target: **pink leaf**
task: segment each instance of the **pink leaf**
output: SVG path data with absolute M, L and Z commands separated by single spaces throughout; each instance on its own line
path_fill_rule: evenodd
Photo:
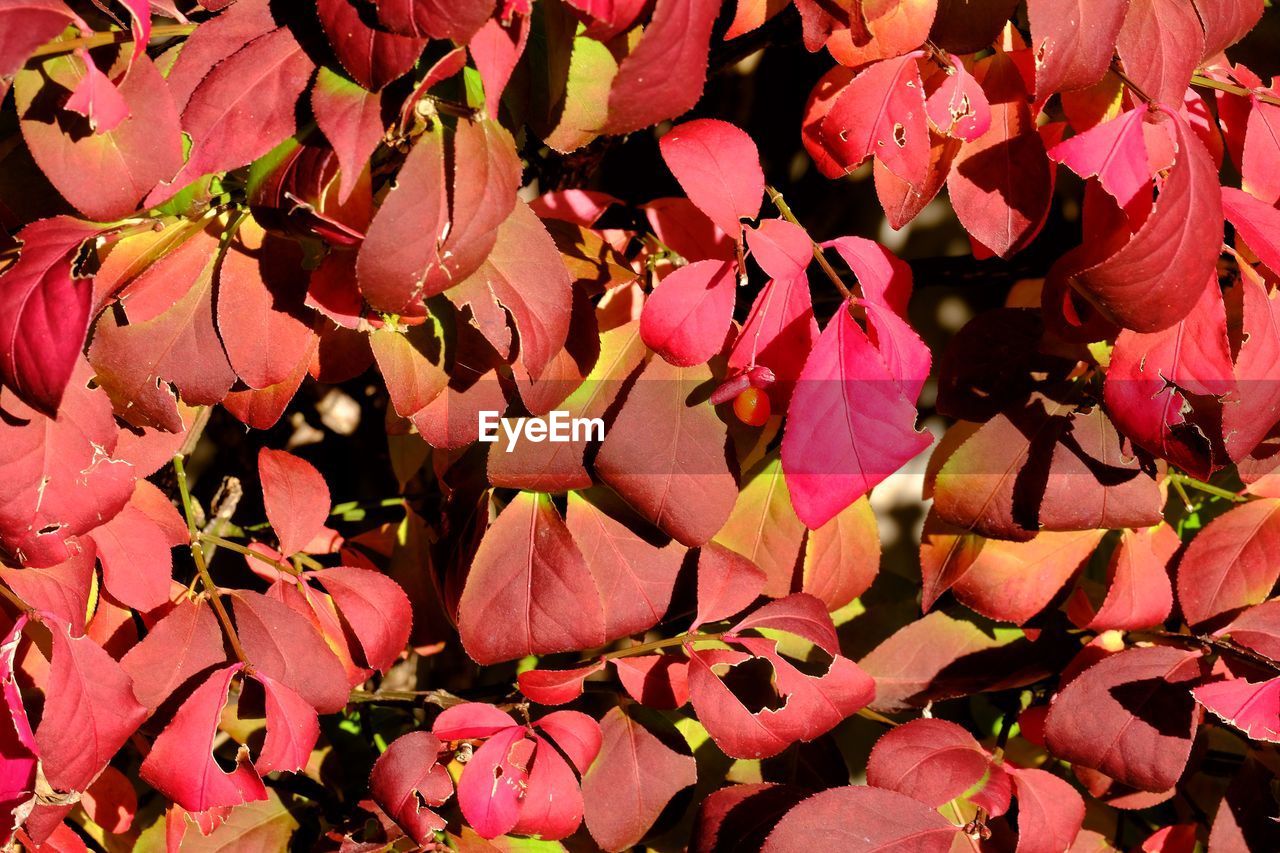
M 0 810 L 3 814 L 3 822 L 0 826 L 0 837 L 6 844 L 22 819 L 19 814 L 31 799 L 35 786 L 38 762 L 35 741 L 15 676 L 15 658 L 27 618 L 20 615 L 0 645 L 0 686 L 3 690 L 3 711 L 0 715 Z
M 96 546 L 103 571 L 103 584 L 111 595 L 123 604 L 141 611 L 148 611 L 163 605 L 169 601 L 172 566 L 171 542 L 164 529 L 132 502 L 109 522 L 96 528 L 89 534 Z
M 301 551 L 322 528 L 329 515 L 330 493 L 322 475 L 309 463 L 287 452 L 262 448 L 259 453 L 258 464 L 267 516 L 280 541 L 280 550 L 287 556 Z
M 0 46 L 0 78 L 8 79 L 20 70 L 35 49 L 62 33 L 78 17 L 60 0 L 29 0 L 20 4 L 12 3 L 0 8 L 0 29 L 4 30 L 6 38 Z
M 914 429 L 916 413 L 860 327 L 845 310 L 836 311 L 810 355 L 794 393 L 782 445 L 783 467 L 797 515 L 812 529 L 820 527 L 929 445 L 932 438 Z
M 680 657 L 669 655 L 639 655 L 612 659 L 617 675 L 628 695 L 636 701 L 648 707 L 656 709 L 673 709 L 681 707 L 688 702 L 688 662 Z
M 759 165 L 759 155 L 755 144 L 747 134 L 730 123 L 713 119 L 699 119 L 675 126 L 659 141 L 662 157 L 692 202 L 726 233 L 736 237 L 740 232 L 742 219 L 754 219 L 758 216 L 764 189 L 764 177 Z
M 721 349 L 726 334 L 729 330 L 736 296 L 736 276 L 732 265 L 725 261 L 704 260 L 695 262 L 675 270 L 664 278 L 646 302 L 641 317 L 641 336 L 646 344 L 671 364 L 686 367 L 706 362 Z
M 1172 608 L 1173 594 L 1167 566 L 1181 544 L 1174 530 L 1163 522 L 1155 527 L 1124 531 L 1119 545 L 1112 555 L 1108 573 L 1110 585 L 1105 600 L 1087 625 L 1090 630 L 1135 630 L 1158 626 L 1166 620 Z
M 367 162 L 376 149 L 383 135 L 382 98 L 345 79 L 327 68 L 321 67 L 311 92 L 311 105 L 317 124 L 337 155 L 340 167 L 339 203 L 345 202 L 354 190 Z
M 94 580 L 95 550 L 90 543 L 81 543 L 81 550 L 55 566 L 14 568 L 0 565 L 0 578 L 29 605 L 38 611 L 51 613 L 68 624 L 72 635 L 78 637 L 85 633 L 85 623 Z
M 1207 684 L 1194 688 L 1192 692 L 1198 702 L 1220 719 L 1242 731 L 1253 740 L 1280 743 L 1280 678 L 1256 683 L 1237 678 Z
M 536 742 L 526 738 L 524 728 L 513 726 L 490 737 L 470 758 L 457 786 L 458 802 L 466 822 L 484 838 L 492 838 L 511 832 L 520 821 L 521 801 L 530 782 L 529 765 Z
M 246 749 L 242 748 L 237 756 L 235 768 L 229 773 L 221 769 L 212 754 L 214 740 L 231 681 L 242 668 L 240 663 L 215 672 L 192 693 L 153 744 L 139 771 L 141 778 L 165 796 L 188 811 L 197 812 L 265 799 L 268 795 L 261 779 L 249 762 Z
M 369 25 L 362 19 L 360 6 L 351 0 L 318 0 L 316 10 L 321 25 L 341 65 L 362 86 L 376 93 L 411 70 L 425 47 L 427 39 L 390 33 Z
M 130 114 L 130 108 L 124 96 L 85 52 L 80 55 L 85 67 L 85 73 L 64 105 L 65 109 L 78 113 L 86 118 L 93 133 L 106 133 L 116 129 Z
M 530 16 L 522 15 L 519 20 L 506 23 L 493 18 L 486 22 L 472 38 L 467 47 L 482 80 L 484 91 L 485 108 L 490 118 L 497 119 L 502 95 L 527 43 L 530 27 Z
M 1047 152 L 1050 158 L 1067 166 L 1082 178 L 1096 177 L 1107 192 L 1125 209 L 1151 179 L 1143 128 L 1147 109 L 1134 109 L 1059 143 Z
M 446 741 L 465 740 L 490 737 L 499 732 L 517 725 L 507 713 L 490 704 L 473 702 L 467 702 L 449 707 L 437 717 L 432 728 L 433 734 Z
M 534 723 L 534 727 L 540 729 L 553 740 L 558 747 L 570 760 L 579 773 L 586 772 L 600 751 L 602 740 L 601 728 L 598 722 L 586 714 L 576 711 L 555 711 L 539 719 Z
M 519 817 L 511 832 L 534 835 L 549 840 L 563 839 L 575 833 L 583 820 L 584 803 L 578 780 L 570 766 L 545 738 L 535 735 L 532 742 L 536 743 L 531 770 L 519 804 Z
M 48 625 L 53 638 L 53 658 L 46 688 L 46 703 L 35 736 L 45 778 L 56 789 L 64 791 L 83 791 L 145 719 L 147 710 L 135 700 L 129 677 L 117 662 L 92 640 L 86 637 L 72 638 L 62 626 L 51 621 Z
M 724 636 L 731 640 L 748 630 L 767 629 L 782 631 L 804 638 L 830 654 L 839 654 L 839 642 L 830 616 L 821 600 L 805 593 L 796 593 L 783 598 L 768 602 L 734 625 Z
M 1121 326 L 1141 332 L 1153 332 L 1168 328 L 1188 315 L 1203 292 L 1204 282 L 1214 274 L 1221 247 L 1222 206 L 1217 169 L 1203 144 L 1178 114 L 1167 112 L 1178 154 L 1164 181 L 1153 212 L 1126 243 L 1106 258 L 1090 258 L 1081 262 L 1094 264 L 1069 276 L 1070 283 L 1095 304 L 1104 315 Z
M 1204 31 L 1195 5 L 1177 0 L 1129 0 L 1123 23 L 1116 42 L 1117 51 L 1127 73 L 1136 85 L 1156 103 L 1173 107 L 1180 106 L 1193 74 L 1198 66 L 1204 49 Z
M 946 69 L 942 83 L 926 99 L 926 111 L 932 125 L 941 133 L 966 141 L 977 139 L 988 131 L 991 121 L 991 110 L 985 93 L 957 56 L 949 55 L 950 67 Z
M 912 53 L 873 64 L 854 77 L 832 106 L 822 124 L 822 136 L 825 144 L 846 172 L 851 171 L 873 155 L 894 174 L 913 185 L 921 185 L 925 179 L 929 155 L 929 140 L 924 93 L 918 65 L 919 53 Z
M 261 752 L 253 767 L 262 775 L 277 771 L 294 772 L 304 769 L 319 736 L 319 724 L 315 708 L 290 688 L 262 673 L 255 673 L 253 677 L 260 682 L 265 692 L 266 716 L 266 735 Z
M 1231 187 L 1222 187 L 1221 192 L 1224 211 L 1237 233 L 1264 264 L 1274 272 L 1280 268 L 1280 210 L 1248 193 Z
M 453 783 L 446 768 L 437 761 L 443 745 L 433 734 L 419 731 L 410 733 L 396 739 L 376 761 L 370 775 L 370 790 L 374 799 L 383 810 L 404 829 L 417 844 L 424 844 L 446 825 L 446 821 L 430 809 L 444 804 L 453 795 Z

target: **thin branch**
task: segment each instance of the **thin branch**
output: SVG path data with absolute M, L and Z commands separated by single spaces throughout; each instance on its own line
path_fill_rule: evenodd
M 112 44 L 133 44 L 132 31 L 114 30 L 112 31 L 93 33 L 75 38 L 52 41 L 39 47 L 30 54 L 30 58 L 35 59 L 74 52 L 79 49 L 90 49 Z M 189 35 L 196 30 L 197 24 L 163 24 L 152 27 L 151 41 Z
M 268 555 L 227 539 L 209 534 L 200 534 L 200 541 L 218 546 L 268 564 L 283 572 L 293 575 L 300 574 L 295 566 L 285 561 L 278 560 Z
M 237 658 L 245 665 L 246 671 L 252 672 L 252 665 L 240 642 L 238 635 L 227 611 L 220 598 L 221 592 L 213 580 L 209 573 L 199 534 L 196 527 L 194 513 L 182 456 L 178 455 L 173 458 L 173 464 L 178 483 L 181 499 L 190 537 L 190 549 L 202 583 L 209 596 L 210 601 Z
M 1221 91 L 1243 97 L 1252 97 L 1262 102 L 1273 105 L 1280 106 L 1280 97 L 1253 91 L 1244 87 L 1216 80 L 1196 73 L 1192 78 L 1192 85 Z
M 721 635 L 717 633 L 689 633 L 674 637 L 657 640 L 628 647 L 601 655 L 600 660 L 602 661 L 637 655 L 665 648 L 682 645 L 692 642 L 701 642 L 720 641 Z
M 812 246 L 813 255 L 816 261 L 839 291 L 846 303 L 853 299 L 854 295 L 844 283 L 839 275 L 826 258 L 821 246 L 810 238 L 806 229 L 805 233 Z M 791 210 L 780 192 L 770 185 L 766 185 L 766 192 L 769 196 L 770 200 L 785 220 L 803 229 L 802 225 Z
M 1196 490 L 1219 498 L 1237 503 L 1249 502 L 1249 498 L 1243 495 L 1205 482 L 1177 471 L 1168 473 L 1168 478 L 1177 486 L 1184 485 Z
M 1113 61 L 1111 67 L 1111 71 L 1120 79 L 1125 86 L 1133 92 L 1140 100 L 1149 105 L 1153 103 L 1152 98 L 1148 95 L 1123 72 L 1118 61 Z

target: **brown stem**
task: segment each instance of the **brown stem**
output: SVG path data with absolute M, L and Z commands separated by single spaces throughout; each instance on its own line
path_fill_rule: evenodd
M 252 549 L 231 540 L 209 534 L 200 534 L 199 538 L 203 542 L 218 546 L 268 564 L 283 572 L 293 575 L 299 574 L 297 568 L 290 563 L 278 560 L 268 555 Z
M 0 597 L 4 598 L 14 605 L 21 613 L 29 613 L 33 611 L 33 608 L 6 586 L 0 584 Z
M 722 634 L 716 633 L 689 633 L 670 638 L 666 638 L 636 645 L 603 654 L 600 659 L 602 661 L 642 654 L 660 649 L 681 645 L 690 642 L 719 641 Z
M 213 580 L 209 573 L 199 534 L 196 527 L 192 503 L 182 456 L 176 455 L 173 462 L 189 533 L 191 553 L 204 589 L 208 592 L 210 601 L 236 656 L 244 665 L 248 673 L 253 670 L 252 664 L 242 646 L 229 614 L 221 600 L 221 592 Z
M 1152 99 L 1123 72 L 1118 62 L 1114 61 L 1112 63 L 1111 70 L 1133 94 L 1146 104 L 1151 105 Z
M 90 49 L 111 44 L 133 44 L 132 32 L 123 30 L 93 33 L 70 39 L 57 40 L 44 44 L 31 53 L 30 58 L 38 58 L 69 53 L 82 48 Z M 163 24 L 152 27 L 151 40 L 190 35 L 196 28 L 197 24 Z
M 826 258 L 821 246 L 810 238 L 814 258 L 827 276 L 838 289 L 846 303 L 853 299 L 854 295 L 844 283 L 839 275 Z M 766 192 L 769 196 L 770 200 L 785 220 L 803 229 L 803 226 L 795 216 L 779 191 L 770 185 L 766 185 Z

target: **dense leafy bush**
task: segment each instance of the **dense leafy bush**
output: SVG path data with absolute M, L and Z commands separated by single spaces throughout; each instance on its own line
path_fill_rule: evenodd
M 1280 764 L 1280 484 L 1280 96 L 1260 77 L 1276 54 L 1261 0 L 713 0 L 93 0 L 0 0 L 0 565 L 3 839 L 32 849 L 883 850 L 1280 850 L 1274 776 Z M 932 252 L 909 242 L 932 228 L 967 240 Z M 923 482 L 927 519 L 893 499 Z M 913 282 L 951 295 L 912 300 Z

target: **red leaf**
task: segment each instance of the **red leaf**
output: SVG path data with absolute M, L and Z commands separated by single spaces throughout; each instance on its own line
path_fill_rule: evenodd
M 100 390 L 87 388 L 90 372 L 81 360 L 69 384 L 55 421 L 26 407 L 6 391 L 0 393 L 0 469 L 4 475 L 5 488 L 0 496 L 0 546 L 26 566 L 49 566 L 63 562 L 80 549 L 73 539 L 114 516 L 128 501 L 134 489 L 134 467 L 112 456 L 119 432 L 106 397 Z
M 838 64 L 826 72 L 812 90 L 805 104 L 801 136 L 802 143 L 822 175 L 831 179 L 841 178 L 845 170 L 830 148 L 823 132 L 823 123 L 836 101 L 844 92 L 845 88 L 854 76 L 852 70 Z
M 734 256 L 734 239 L 724 232 L 692 204 L 687 198 L 659 198 L 644 206 L 646 217 L 653 230 L 662 242 L 688 261 L 697 261 L 711 259 L 728 260 Z
M 1151 176 L 1143 130 L 1148 109 L 1133 109 L 1117 117 L 1104 122 L 1055 145 L 1047 154 L 1051 159 L 1067 166 L 1082 178 L 1097 177 L 1102 187 L 1125 209 L 1151 180 Z
M 319 71 L 311 93 L 311 105 L 317 124 L 338 157 L 340 185 L 338 199 L 341 204 L 350 197 L 366 165 L 383 136 L 382 98 L 354 84 L 323 66 Z M 347 2 L 347 0 L 332 0 L 332 2 Z
M 850 505 L 825 524 L 809 533 L 804 550 L 802 568 L 802 590 L 822 600 L 829 611 L 840 609 L 862 595 L 871 585 L 879 571 L 881 548 L 877 520 L 869 501 L 864 498 Z
M 35 736 L 44 776 L 53 788 L 63 791 L 83 791 L 144 720 L 148 712 L 134 698 L 129 677 L 118 663 L 89 638 L 72 638 L 61 625 L 48 622 L 53 639 L 53 657 L 46 687 L 46 700 L 41 720 Z
M 109 764 L 81 797 L 81 804 L 90 819 L 111 834 L 121 834 L 128 831 L 137 813 L 137 794 L 129 778 Z
M 186 105 L 194 91 L 218 64 L 252 41 L 276 29 L 277 24 L 272 14 L 270 2 L 255 1 L 244 3 L 233 3 L 220 14 L 202 22 L 186 39 L 167 78 L 176 106 L 180 112 Z
M 1066 584 L 1083 566 L 1104 535 L 1102 530 L 1085 530 L 1073 532 L 1042 532 L 1027 542 L 984 541 L 971 560 L 963 560 L 962 565 L 948 570 L 947 574 L 956 573 L 952 588 L 959 600 L 972 609 L 991 618 L 1024 624 L 1050 604 Z
M 1201 677 L 1200 654 L 1168 647 L 1134 647 L 1101 660 L 1072 680 L 1055 697 L 1046 722 L 1046 738 L 1049 749 L 1057 758 L 1100 771 L 1123 783 L 1145 791 L 1163 791 L 1175 786 L 1186 764 L 1199 719 L 1186 683 Z
M 439 715 L 433 725 L 433 733 L 446 741 L 486 738 L 517 725 L 509 715 L 491 704 L 472 702 L 451 706 Z
M 1109 587 L 1105 600 L 1085 626 L 1094 631 L 1117 630 L 1135 630 L 1158 626 L 1167 619 L 1172 609 L 1173 597 L 1167 566 L 1181 544 L 1173 528 L 1162 522 L 1155 527 L 1124 531 L 1119 545 L 1112 555 L 1108 569 Z
M 141 611 L 149 611 L 169 602 L 172 573 L 172 542 L 167 532 L 135 503 L 141 489 L 135 488 L 134 499 L 110 521 L 96 528 L 89 534 L 95 544 L 103 572 L 103 583 L 109 593 L 123 604 Z
M 94 578 L 95 550 L 89 543 L 81 543 L 81 550 L 59 564 L 44 568 L 31 567 L 15 568 L 0 565 L 0 577 L 18 596 L 35 610 L 52 614 L 67 623 L 73 636 L 84 636 L 86 616 L 91 596 Z
M 1243 290 L 1242 341 L 1235 364 L 1235 389 L 1223 401 L 1223 432 L 1226 449 L 1232 459 L 1241 460 L 1256 450 L 1280 418 L 1280 300 L 1249 267 L 1242 267 L 1239 287 Z
M 15 102 L 21 121 L 21 131 L 34 160 L 62 196 L 88 218 L 106 223 L 129 216 L 158 182 L 169 180 L 182 166 L 182 142 L 177 111 L 164 78 L 149 58 L 140 55 L 120 83 L 118 94 L 129 114 L 110 129 L 111 120 L 99 124 L 98 133 L 89 132 L 88 123 L 48 114 L 48 100 L 42 96 L 53 85 L 77 90 L 87 71 L 84 60 L 74 53 L 48 58 L 38 67 L 20 72 L 15 80 Z M 80 125 L 81 131 L 67 132 L 63 124 Z
M 568 703 L 582 695 L 586 678 L 603 668 L 603 663 L 598 662 L 587 666 L 568 670 L 553 670 L 537 669 L 525 671 L 518 674 L 518 683 L 520 691 L 533 701 L 540 704 L 554 706 Z
M 296 131 L 295 106 L 316 68 L 287 27 L 281 27 L 251 41 L 216 65 L 195 89 L 182 112 L 182 129 L 193 140 L 187 163 L 170 184 L 165 196 L 204 174 L 235 168 L 251 162 L 266 153 Z M 160 201 L 153 196 L 151 203 Z
M 662 137 L 660 144 L 662 158 L 692 202 L 728 235 L 737 236 L 740 232 L 742 219 L 754 219 L 758 216 L 764 189 L 764 178 L 759 166 L 759 155 L 754 142 L 745 132 L 730 123 L 714 119 L 699 119 L 675 126 Z
M 661 545 L 636 532 L 617 511 L 607 512 L 607 498 L 599 505 L 578 492 L 569 492 L 566 525 L 582 554 L 599 590 L 603 606 L 606 641 L 646 631 L 659 623 L 667 611 L 685 552 L 684 548 L 674 541 L 668 541 Z
M 875 695 L 875 685 L 871 678 L 850 660 L 834 654 L 826 672 L 816 677 L 805 674 L 777 653 L 773 640 L 740 637 L 732 641 L 750 652 L 712 650 L 690 651 L 689 687 L 691 700 L 699 718 L 716 744 L 726 755 L 737 758 L 766 758 L 777 754 L 795 741 L 809 741 L 824 734 L 869 703 Z M 759 670 L 772 670 L 768 685 L 757 685 L 775 692 L 782 703 L 776 710 L 768 705 L 757 711 L 750 710 L 722 679 L 721 671 L 727 674 L 750 660 Z
M 760 783 L 730 785 L 713 792 L 704 799 L 699 808 L 692 844 L 689 849 L 694 853 L 718 853 L 731 850 L 760 850 L 768 834 L 786 812 L 810 795 L 808 791 L 788 784 Z
M 1217 623 L 1222 617 L 1233 616 L 1248 606 L 1259 604 L 1268 598 L 1280 575 L 1280 567 L 1272 557 L 1280 546 L 1280 499 L 1261 499 L 1237 506 L 1210 522 L 1192 541 L 1179 563 L 1177 582 L 1178 599 L 1184 618 L 1192 628 L 1201 629 L 1208 623 Z
M 182 601 L 154 625 L 144 638 L 121 659 L 120 665 L 133 681 L 133 694 L 142 705 L 151 710 L 158 708 L 170 696 L 195 676 L 227 660 L 222 632 L 210 608 L 202 602 Z
M 600 725 L 592 717 L 577 711 L 555 711 L 534 722 L 534 727 L 546 734 L 570 760 L 579 772 L 585 772 L 592 764 L 601 749 L 602 741 L 602 733 Z
M 1048 214 L 1055 176 L 1033 117 L 1022 77 L 1013 56 L 1002 52 L 980 61 L 974 71 L 988 97 L 992 114 L 991 127 L 981 136 L 962 145 L 947 179 L 948 191 L 958 219 L 973 239 L 999 257 L 1008 257 L 1025 247 L 1039 232 Z
M 702 624 L 721 620 L 737 614 L 762 594 L 766 581 L 765 573 L 752 561 L 712 540 L 700 549 L 697 567 L 697 591 L 698 609 L 691 630 Z
M 88 355 L 99 380 L 125 419 L 136 426 L 155 426 L 174 433 L 184 429 L 171 383 L 185 402 L 192 405 L 209 405 L 221 401 L 236 379 L 214 325 L 213 278 L 219 256 L 220 226 L 214 224 L 198 232 L 135 278 L 126 291 L 132 298 L 126 302 L 129 323 L 123 324 L 117 311 L 105 311 L 96 325 Z
M 165 729 L 155 740 L 139 771 L 141 778 L 169 799 L 188 811 L 197 812 L 266 799 L 267 793 L 261 779 L 249 762 L 247 751 L 243 746 L 237 756 L 235 768 L 229 773 L 222 770 L 212 755 L 213 743 L 231 682 L 243 665 L 236 664 L 217 671 L 191 694 Z
M 871 752 L 866 765 L 867 785 L 895 791 L 936 808 L 972 789 L 986 775 L 991 759 L 969 732 L 955 723 L 937 719 L 917 719 L 891 730 L 879 738 Z
M 264 389 L 287 381 L 296 371 L 300 358 L 309 351 L 315 334 L 311 327 L 313 313 L 304 307 L 307 283 L 301 268 L 302 257 L 287 240 L 265 235 L 254 223 L 242 225 L 233 241 L 226 248 L 218 272 L 216 315 L 218 329 L 229 361 L 242 381 L 252 389 Z
M 295 772 L 305 768 L 319 735 L 319 724 L 315 709 L 294 691 L 263 673 L 256 673 L 252 676 L 260 682 L 265 692 L 266 718 L 266 736 L 259 756 L 254 765 L 256 771 L 263 775 L 276 771 Z
M 383 810 L 404 829 L 417 844 L 424 844 L 446 825 L 446 821 L 430 809 L 444 804 L 453 795 L 453 783 L 446 768 L 437 761 L 443 745 L 430 733 L 418 731 L 397 738 L 376 761 L 370 776 L 370 790 L 374 799 Z
M 947 853 L 960 830 L 928 806 L 896 792 L 861 786 L 850 786 L 827 790 L 806 799 L 789 811 L 770 833 L 763 848 L 763 853 L 803 853 L 816 848 L 877 850 L 910 849 L 919 853 Z
M 760 365 L 771 370 L 777 380 L 777 385 L 771 387 L 769 392 L 778 402 L 779 410 L 785 410 L 808 355 L 819 337 L 819 328 L 813 314 L 813 306 L 807 280 L 801 268 L 789 278 L 775 278 L 769 281 L 759 293 L 728 357 L 729 368 L 748 371 Z M 761 253 L 753 248 L 753 253 L 759 262 L 762 258 Z M 748 243 L 752 242 L 754 232 L 748 232 Z
M 6 38 L 0 46 L 0 78 L 9 79 L 20 70 L 35 49 L 59 35 L 77 16 L 60 0 L 27 0 L 21 4 L 13 3 L 0 8 L 0 28 L 5 32 Z
M 632 132 L 683 113 L 692 108 L 702 94 L 706 73 L 711 32 L 720 4 L 714 0 L 657 0 L 651 20 L 645 28 L 639 43 L 621 63 L 610 90 L 607 119 L 601 132 L 614 135 Z
M 562 839 L 574 834 L 580 826 L 583 818 L 584 803 L 577 778 L 569 765 L 546 739 L 535 735 L 533 741 L 536 745 L 531 770 L 519 804 L 519 817 L 511 832 L 520 834 L 537 835 L 546 840 Z
M 705 399 L 712 373 L 708 367 L 677 368 L 655 357 L 649 361 L 630 390 L 596 457 L 595 468 L 598 477 L 648 520 L 681 543 L 694 548 L 705 543 L 723 526 L 737 497 L 737 486 L 724 455 L 727 427 Z
M 832 620 L 822 602 L 813 596 L 803 593 L 796 593 L 783 598 L 768 602 L 739 621 L 724 635 L 727 641 L 731 642 L 742 636 L 743 632 L 750 630 L 769 629 L 786 632 L 805 639 L 832 655 L 839 653 L 839 643 Z
M 582 555 L 548 496 L 522 492 L 508 505 L 488 529 L 473 560 L 459 604 L 459 629 L 466 652 L 479 663 L 488 664 L 531 655 L 580 650 L 604 644 L 605 624 L 599 589 Z
M 1181 106 L 1187 88 L 1204 52 L 1204 32 L 1195 5 L 1177 0 L 1130 0 L 1116 44 L 1117 51 L 1127 74 L 1137 87 L 1155 102 L 1172 107 Z
M 332 598 L 360 644 L 365 660 L 371 668 L 384 672 L 398 659 L 408 643 L 413 623 L 413 613 L 407 596 L 399 584 L 386 575 L 366 569 L 347 567 L 335 567 L 307 574 L 320 582 Z
M 377 92 L 412 69 L 426 44 L 426 39 L 404 36 L 384 31 L 368 25 L 362 20 L 359 7 L 351 0 L 317 0 L 316 11 L 322 27 L 341 65 L 362 86 L 372 91 Z
M 1128 4 L 1098 0 L 1028 0 L 1028 13 L 1031 25 L 1031 46 L 1035 53 L 1036 96 L 1042 102 L 1055 92 L 1086 88 L 1102 80 L 1109 67 L 1124 19 Z
M 743 476 L 744 482 L 730 517 L 715 537 L 715 542 L 736 553 L 732 557 L 733 563 L 743 563 L 738 554 L 752 565 L 748 574 L 752 582 L 746 584 L 756 595 L 760 594 L 759 583 L 755 582 L 756 567 L 766 575 L 763 594 L 773 597 L 784 596 L 791 591 L 806 531 L 793 509 L 778 456 L 775 452 L 767 455 L 760 464 Z M 710 621 L 723 617 L 713 616 Z
M 1248 193 L 1231 187 L 1221 187 L 1221 193 L 1224 211 L 1237 233 L 1264 264 L 1274 272 L 1280 265 L 1280 210 Z
M 1229 635 L 1232 640 L 1273 660 L 1280 659 L 1280 600 L 1272 599 L 1259 605 L 1249 608 L 1218 633 Z
M 1147 335 L 1123 330 L 1116 340 L 1104 387 L 1104 402 L 1117 428 L 1139 446 L 1187 470 L 1204 476 L 1224 463 L 1219 422 L 1214 398 L 1232 391 L 1234 382 L 1224 306 L 1215 273 L 1202 287 L 1198 307 L 1169 329 Z
M 641 317 L 641 334 L 645 344 L 672 364 L 683 367 L 705 363 L 720 350 L 731 323 L 736 294 L 736 275 L 733 266 L 728 261 L 707 260 L 695 262 L 675 270 L 664 278 L 646 302 Z
M 681 707 L 688 702 L 688 662 L 682 658 L 669 655 L 640 655 L 612 659 L 617 675 L 628 695 L 645 706 L 656 709 L 673 709 Z
M 35 788 L 38 764 L 35 741 L 15 676 L 15 659 L 27 618 L 20 615 L 6 635 L 0 649 L 0 686 L 3 690 L 3 712 L 0 717 L 4 724 L 0 728 L 0 809 L 4 821 L 0 826 L 0 838 L 7 844 L 17 825 L 23 821 L 18 814 L 25 814 Z
M 1216 716 L 1245 733 L 1253 740 L 1280 743 L 1280 678 L 1257 683 L 1249 682 L 1241 678 L 1210 683 L 1194 688 L 1192 692 L 1196 700 Z
M 57 217 L 36 222 L 17 232 L 22 245 L 19 259 L 0 276 L 0 380 L 32 407 L 53 418 L 81 353 L 89 322 L 92 280 L 77 274 L 80 250 L 101 231 L 101 226 L 64 217 Z
M 348 694 L 348 683 L 341 663 L 330 649 L 317 629 L 305 618 L 281 602 L 255 592 L 239 590 L 235 592 L 235 623 L 243 647 L 257 672 L 271 677 L 298 694 L 321 713 L 335 713 L 345 707 Z
M 531 23 L 530 15 L 525 14 L 514 20 L 503 22 L 496 18 L 490 19 L 474 34 L 467 47 L 482 81 L 486 111 L 491 119 L 497 119 L 502 96 L 514 70 L 523 53 L 528 40 Z
M 1205 49 L 1203 58 L 1208 59 L 1225 50 L 1254 28 L 1261 18 L 1264 10 L 1264 0 L 1193 0 L 1205 32 Z
M 539 379 L 560 350 L 564 347 L 570 331 L 573 298 L 572 281 L 552 238 L 541 221 L 523 202 L 516 202 L 516 207 L 498 229 L 491 252 L 470 276 L 448 291 L 447 296 L 457 307 L 469 306 L 480 331 L 504 359 L 511 357 L 514 349 L 508 314 L 518 333 L 520 361 L 532 379 Z M 459 252 L 446 243 L 445 251 Z M 451 227 L 458 228 L 461 224 L 455 219 Z M 451 242 L 456 232 L 450 230 Z
M 379 18 L 391 31 L 439 39 L 447 39 L 464 45 L 494 12 L 494 3 L 490 0 L 378 0 L 376 4 Z
M 904 396 L 867 337 L 847 311 L 841 310 L 830 320 L 809 357 L 795 391 L 782 444 L 782 463 L 797 515 L 811 529 L 820 527 L 932 443 L 929 434 L 915 431 L 915 408 Z
M 929 158 L 929 136 L 923 84 L 918 65 L 919 54 L 915 52 L 871 65 L 854 77 L 834 103 L 822 124 L 822 137 L 825 145 L 847 173 L 872 156 L 881 161 L 889 171 L 916 187 L 924 182 Z
M 695 784 L 697 777 L 695 761 L 672 731 L 662 731 L 667 737 L 660 737 L 642 725 L 626 708 L 614 707 L 601 720 L 603 743 L 597 760 L 583 776 L 582 789 L 586 804 L 586 823 L 593 839 L 606 851 L 628 850 L 641 841 L 671 799 L 681 790 Z
M 1018 840 L 1017 853 L 1057 853 L 1070 848 L 1080 830 L 1085 814 L 1085 802 L 1072 785 L 1047 771 L 1038 769 L 1009 768 L 1008 772 L 1013 778 L 1018 804 Z
M 873 164 L 873 176 L 876 193 L 890 227 L 896 230 L 900 229 L 910 222 L 935 198 L 947 181 L 954 160 L 962 145 L 962 141 L 956 138 L 931 133 L 928 165 L 924 182 L 917 187 L 899 178 L 878 162 Z
M 1068 271 L 1069 281 L 1109 319 L 1126 328 L 1142 332 L 1153 332 L 1168 328 L 1187 316 L 1203 293 L 1204 282 L 1214 275 L 1221 246 L 1222 207 L 1216 167 L 1206 148 L 1179 115 L 1167 111 L 1178 154 L 1164 181 L 1153 212 L 1126 243 L 1106 258 L 1091 258 L 1060 263 L 1093 264 L 1077 273 Z
M 300 552 L 323 528 L 328 518 L 331 501 L 328 487 L 322 475 L 309 463 L 287 452 L 261 448 L 258 458 L 258 466 L 267 516 L 280 542 L 280 551 L 287 556 Z

